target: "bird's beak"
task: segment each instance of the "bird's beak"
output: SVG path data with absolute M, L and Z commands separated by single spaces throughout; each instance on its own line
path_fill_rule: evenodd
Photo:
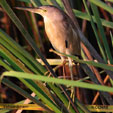
M 24 10 L 34 13 L 39 13 L 40 9 L 40 8 L 27 7 L 14 7 L 19 10 Z

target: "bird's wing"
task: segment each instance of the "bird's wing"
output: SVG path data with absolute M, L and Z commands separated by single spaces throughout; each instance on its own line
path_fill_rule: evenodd
M 69 50 L 67 50 L 71 53 L 70 54 L 76 55 L 80 55 L 81 53 L 80 41 L 80 37 L 79 36 L 78 31 L 74 25 L 72 21 L 68 15 L 65 15 L 65 20 L 66 18 L 65 22 L 67 29 L 67 35 L 66 33 L 67 37 L 67 38 L 65 42 L 67 43 L 65 43 Z

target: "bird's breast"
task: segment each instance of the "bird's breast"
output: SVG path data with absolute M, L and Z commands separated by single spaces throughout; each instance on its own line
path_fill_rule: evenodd
M 48 37 L 51 43 L 54 48 L 55 49 L 60 52 L 63 53 L 67 54 L 66 50 L 67 52 L 68 50 L 68 54 L 79 55 L 80 53 L 80 43 L 79 41 L 76 33 L 73 33 L 73 31 L 71 25 L 67 23 L 64 21 L 52 21 L 48 20 L 47 22 L 47 20 L 43 23 L 45 23 L 45 30 Z
M 55 49 L 60 52 L 66 53 L 65 52 L 65 36 L 63 36 L 64 32 L 63 28 L 64 30 L 63 26 L 59 25 L 59 22 L 51 23 L 53 22 L 48 23 L 50 22 L 46 22 L 45 25 L 45 30 L 48 37 L 51 43 L 54 48 Z

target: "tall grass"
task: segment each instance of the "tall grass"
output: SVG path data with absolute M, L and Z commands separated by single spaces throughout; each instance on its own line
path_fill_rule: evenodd
M 59 54 L 70 57 L 77 62 L 79 62 L 81 67 L 80 70 L 80 75 L 76 81 L 67 80 L 59 79 L 61 73 L 61 69 L 59 68 L 57 73 L 54 71 L 57 66 L 55 68 L 49 63 L 45 57 L 49 54 L 44 47 L 43 43 L 48 41 L 45 34 L 43 28 L 39 29 L 37 25 L 43 26 L 39 24 L 39 15 L 38 17 L 33 14 L 28 13 L 23 11 L 19 12 L 10 6 L 13 4 L 13 7 L 17 6 L 16 3 L 20 4 L 19 6 L 28 6 L 37 7 L 43 5 L 54 5 L 64 10 L 65 8 L 61 0 L 18 0 L 12 1 L 8 4 L 6 0 L 0 0 L 0 5 L 6 21 L 10 21 L 9 27 L 14 31 L 13 37 L 8 26 L 3 30 L 2 25 L 0 31 L 0 55 L 1 81 L 1 87 L 3 84 L 7 86 L 15 91 L 24 97 L 31 100 L 27 103 L 32 102 L 38 105 L 42 108 L 42 112 L 54 113 L 79 113 L 77 112 L 84 113 L 90 113 L 90 109 L 84 104 L 92 104 L 113 105 L 112 91 L 113 92 L 112 86 L 113 80 L 112 82 L 113 76 L 112 78 L 113 70 L 112 63 L 113 63 L 111 47 L 112 47 L 113 39 L 111 31 L 113 27 L 112 16 L 113 12 L 113 8 L 106 3 L 99 0 L 89 0 L 87 3 L 86 0 L 78 1 L 83 5 L 82 7 L 86 12 L 81 11 L 73 8 L 74 15 L 84 23 L 80 23 L 85 25 L 84 21 L 88 25 L 83 28 L 86 32 L 84 33 L 89 34 L 91 32 L 84 28 L 90 27 L 88 28 L 92 30 L 92 34 L 93 40 L 98 44 L 91 44 L 87 39 L 91 38 L 87 36 L 87 38 L 85 36 L 81 31 L 79 31 L 81 40 L 82 54 L 82 59 L 78 59 L 77 57 L 68 55 L 54 51 Z M 7 79 L 11 77 L 16 77 L 20 83 L 23 83 L 28 90 L 24 89 L 23 90 L 21 86 L 17 86 L 17 84 L 13 83 L 12 79 Z M 70 87 L 76 87 L 76 92 L 73 102 L 70 95 Z M 21 22 L 17 16 L 24 13 L 26 17 L 22 17 Z M 36 60 L 36 58 L 40 58 L 43 61 L 44 65 L 43 65 Z M 10 109 L 8 110 L 0 110 L 0 112 L 5 113 L 11 111 Z M 24 104 L 25 100 L 14 103 L 20 103 Z M 35 93 L 35 97 L 31 96 L 32 91 Z M 4 73 L 2 73 L 2 69 L 6 69 Z M 105 12 L 101 14 L 100 11 Z M 39 33 L 42 31 L 43 35 Z M 8 75 L 8 78 L 4 77 Z M 88 98 L 92 96 L 92 99 Z M 106 15 L 108 17 L 106 20 Z M 36 41 L 38 45 L 34 42 Z M 71 4 L 75 2 L 73 2 L 73 0 Z M 8 16 L 7 18 L 6 13 Z

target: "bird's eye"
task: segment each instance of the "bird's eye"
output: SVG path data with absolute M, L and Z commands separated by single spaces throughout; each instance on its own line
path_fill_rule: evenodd
M 42 10 L 45 12 L 47 12 L 47 10 L 45 9 Z
M 47 12 L 47 10 L 42 8 L 40 8 L 43 12 Z

